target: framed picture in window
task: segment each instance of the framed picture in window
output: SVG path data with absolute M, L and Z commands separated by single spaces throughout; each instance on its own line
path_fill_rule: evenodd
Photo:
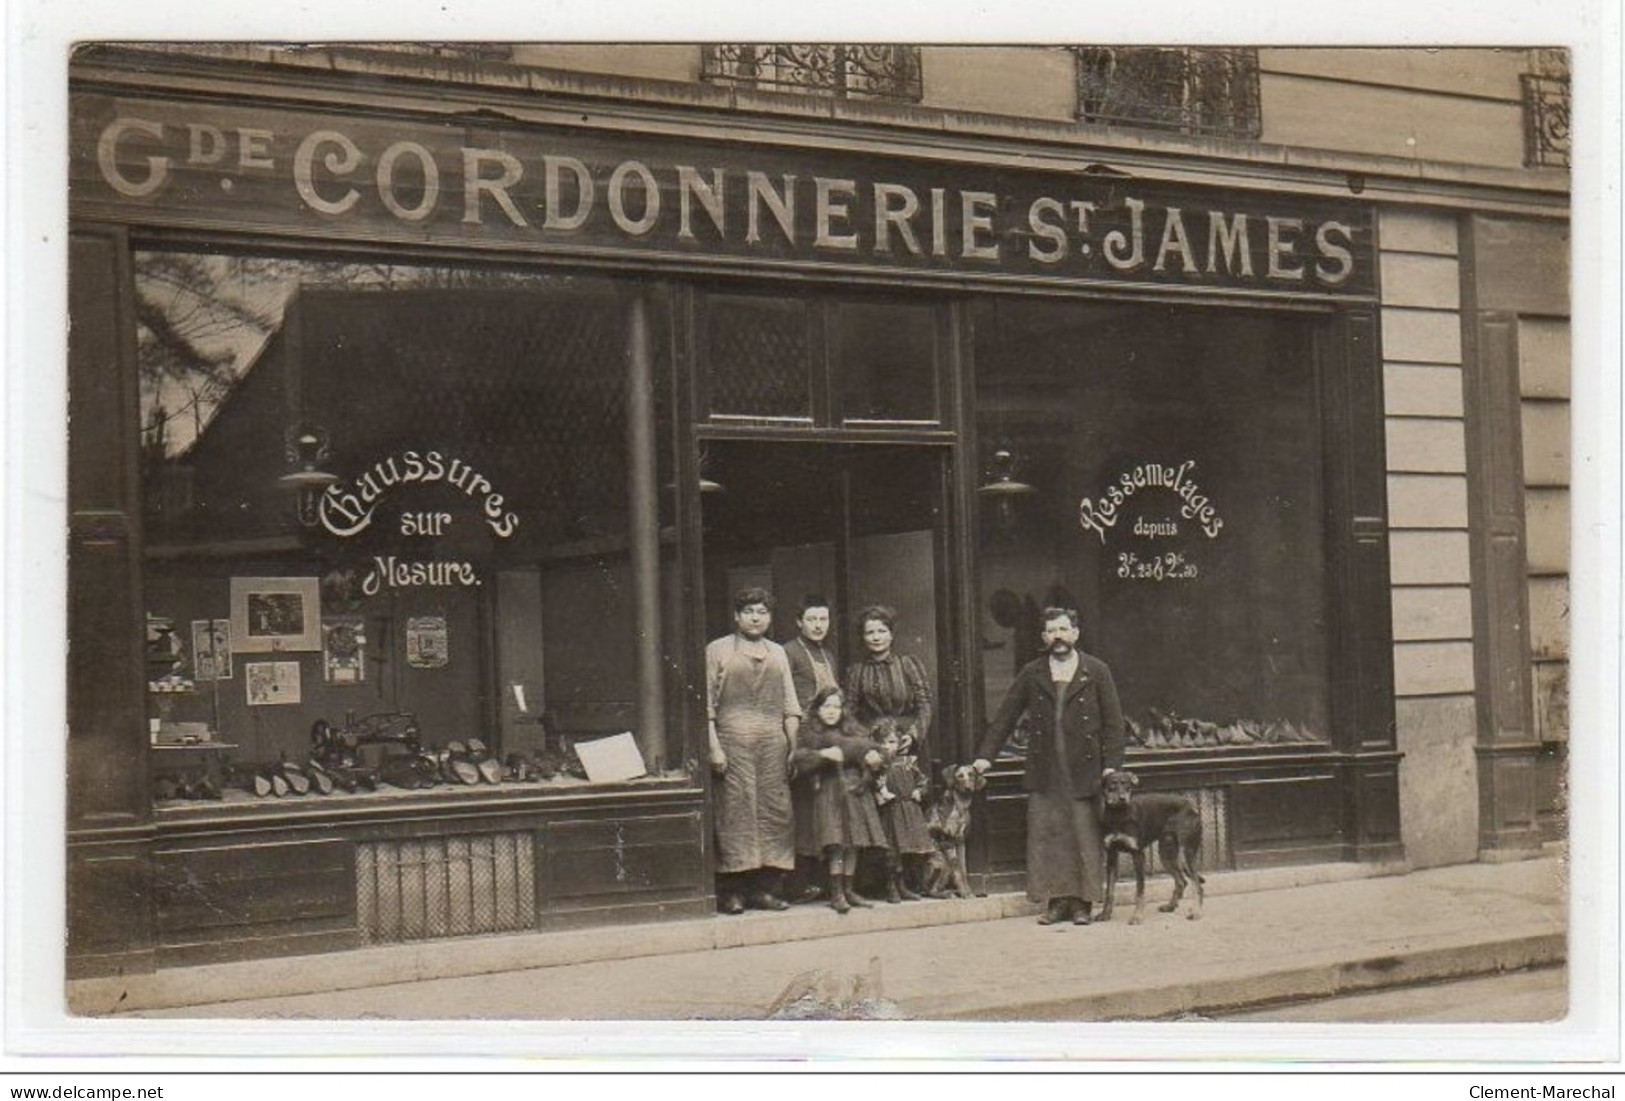
M 442 616 L 422 616 L 408 618 L 406 636 L 408 665 L 414 668 L 444 668 L 449 662 L 448 630 L 446 618 Z
M 249 707 L 276 705 L 296 705 L 302 702 L 300 667 L 298 661 L 245 662 L 246 692 L 246 701 Z
M 364 617 L 351 615 L 323 616 L 323 670 L 325 682 L 339 684 L 362 684 L 366 678 L 366 649 L 365 622 Z
M 231 580 L 231 637 L 236 653 L 316 651 L 321 649 L 319 580 L 315 578 L 273 578 L 235 577 Z
M 233 679 L 233 666 L 230 622 L 225 619 L 191 620 L 194 674 L 197 681 Z

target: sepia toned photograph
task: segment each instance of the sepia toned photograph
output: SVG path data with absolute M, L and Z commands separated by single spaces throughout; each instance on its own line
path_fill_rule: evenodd
M 996 1026 L 1151 1024 L 1170 1029 L 1302 1023 L 1565 1026 L 1575 1008 L 1572 848 L 1613 841 L 1572 835 L 1573 432 L 1572 47 L 1559 41 L 1437 47 L 1324 45 L 82 40 L 67 61 L 68 708 L 63 1003 L 78 1022 L 529 1022 L 975 1025 L 964 1050 L 1022 1053 Z M 150 623 L 192 623 L 198 680 L 226 679 L 242 654 L 244 692 L 154 692 Z M 158 756 L 158 722 L 195 729 L 206 751 Z M 851 1032 L 809 1033 L 837 1052 Z

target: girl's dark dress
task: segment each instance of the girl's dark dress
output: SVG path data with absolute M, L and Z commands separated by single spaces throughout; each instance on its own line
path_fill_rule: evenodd
M 791 763 L 796 799 L 796 851 L 804 856 L 821 857 L 828 846 L 847 848 L 883 848 L 889 844 L 875 799 L 874 782 L 862 764 L 863 755 L 876 747 L 868 737 L 844 727 L 825 727 L 815 719 L 800 729 Z M 842 749 L 843 761 L 839 764 L 820 757 L 819 751 L 832 746 Z
M 910 756 L 899 756 L 886 768 L 887 786 L 896 797 L 880 807 L 880 817 L 885 829 L 888 848 L 897 855 L 927 854 L 936 850 L 930 834 L 924 805 L 913 798 L 915 791 L 921 792 L 922 800 L 928 788 L 928 781 L 917 765 L 917 758 Z

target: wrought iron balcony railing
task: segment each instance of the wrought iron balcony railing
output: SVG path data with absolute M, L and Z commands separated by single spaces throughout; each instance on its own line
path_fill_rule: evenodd
M 702 79 L 709 82 L 755 88 L 819 93 L 833 96 L 916 102 L 922 98 L 921 67 L 918 47 L 890 45 L 776 45 L 718 44 L 702 46 Z
M 1079 121 L 1206 135 L 1255 139 L 1261 134 L 1261 120 L 1257 49 L 1250 48 L 1130 47 L 1075 46 L 1078 112 Z

